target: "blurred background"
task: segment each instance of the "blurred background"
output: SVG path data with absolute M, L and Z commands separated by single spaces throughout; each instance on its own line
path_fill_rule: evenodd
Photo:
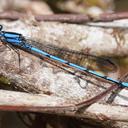
M 15 0 L 0 0 L 0 12 L 9 10 L 14 11 L 14 10 L 20 12 L 32 11 L 32 13 L 45 14 L 47 14 L 46 9 L 50 8 L 48 9 L 50 10 L 54 13 L 81 13 L 85 14 L 96 13 L 110 12 L 114 12 L 127 11 L 128 5 L 128 1 L 126 0 L 21 0 L 23 1 Z M 33 7 L 33 11 L 31 10 Z
M 96 8 L 104 12 L 108 12 L 115 11 L 117 12 L 122 11 L 127 11 L 128 5 L 128 1 L 126 0 L 45 0 L 45 2 L 47 2 L 54 11 L 54 12 L 58 13 L 61 12 L 76 13 L 86 13 L 91 9 Z M 76 8 L 77 6 L 77 10 Z

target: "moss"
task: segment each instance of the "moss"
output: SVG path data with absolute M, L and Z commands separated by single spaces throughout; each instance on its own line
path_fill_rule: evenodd
M 10 85 L 10 83 L 11 83 L 9 79 L 3 76 L 0 76 L 0 83 L 3 84 Z

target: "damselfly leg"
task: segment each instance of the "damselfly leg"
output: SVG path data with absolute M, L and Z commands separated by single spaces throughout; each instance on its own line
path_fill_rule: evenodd
M 19 69 L 20 71 L 20 65 L 21 67 L 20 63 L 21 63 L 20 50 L 16 48 L 11 45 L 6 43 L 7 42 L 3 42 L 3 46 L 4 45 L 11 50 L 12 50 L 16 53 L 18 57 L 18 61 Z

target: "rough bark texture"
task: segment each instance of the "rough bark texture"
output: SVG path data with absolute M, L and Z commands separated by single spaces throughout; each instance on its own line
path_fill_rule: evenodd
M 67 103 L 66 107 L 62 105 L 62 99 L 55 97 L 54 98 L 46 95 L 28 94 L 25 93 L 1 90 L 0 91 L 0 109 L 7 111 L 29 111 L 36 112 L 47 113 L 45 112 L 58 114 L 72 116 L 83 118 L 93 119 L 103 121 L 110 121 L 108 120 L 115 121 L 127 121 L 128 117 L 128 112 L 127 114 L 128 108 L 128 107 L 107 105 L 103 104 L 96 103 L 92 105 L 86 109 L 83 109 L 82 113 L 78 112 L 77 111 L 77 106 L 73 106 L 73 104 Z M 62 106 L 60 107 L 55 107 L 57 106 Z
M 31 38 L 35 40 L 38 40 L 42 42 L 51 43 L 57 45 L 59 44 L 60 47 L 65 47 L 73 50 L 82 51 L 86 53 L 87 52 L 90 54 L 92 54 L 100 56 L 112 56 L 110 57 L 119 56 L 125 56 L 127 55 L 128 45 L 127 39 L 128 37 L 127 32 L 128 34 L 127 29 L 123 28 L 110 28 L 92 27 L 84 25 L 80 25 L 59 23 L 53 23 L 43 22 L 39 23 L 35 21 L 31 21 L 29 20 L 27 21 L 23 21 L 25 22 L 19 21 L 13 22 L 9 24 L 3 21 L 4 22 L 1 21 L 0 23 L 4 25 L 5 30 L 19 32 L 23 34 L 23 35 Z M 123 26 L 127 26 L 127 20 L 122 21 L 118 21 L 117 23 Z M 114 24 L 117 25 L 114 21 Z M 96 47 L 93 46 L 95 45 Z

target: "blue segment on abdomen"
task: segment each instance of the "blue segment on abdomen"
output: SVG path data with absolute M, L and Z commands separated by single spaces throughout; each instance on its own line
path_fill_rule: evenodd
M 107 80 L 117 83 L 119 83 L 119 81 L 117 80 L 115 80 L 109 77 L 107 77 Z
M 86 71 L 87 69 L 88 68 L 82 67 L 81 66 L 71 63 L 69 63 L 69 65 L 80 70 Z
M 7 37 L 6 41 L 12 44 L 17 45 L 19 46 L 21 42 L 20 40 L 8 38 Z
M 34 47 L 32 47 L 31 50 L 35 52 L 43 55 L 46 56 L 51 55 L 41 50 Z
M 58 61 L 62 63 L 65 63 L 68 62 L 55 56 L 49 54 L 37 48 L 33 47 L 30 49 L 35 52 L 50 58 L 54 60 Z
M 127 82 L 123 82 L 119 85 L 123 86 L 128 87 L 128 83 Z
M 50 55 L 50 58 L 54 60 L 58 61 L 62 63 L 67 63 L 68 61 L 62 59 L 52 55 Z
M 4 37 L 7 38 L 18 38 L 22 35 L 17 33 L 6 32 L 5 34 L 4 32 Z

